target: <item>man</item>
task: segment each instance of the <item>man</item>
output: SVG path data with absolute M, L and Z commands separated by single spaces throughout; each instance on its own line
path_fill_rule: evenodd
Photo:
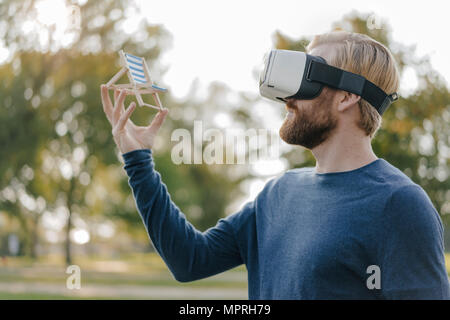
M 177 280 L 183 282 L 204 278 L 243 264 L 248 268 L 249 299 L 449 299 L 449 284 L 445 267 L 442 224 L 438 214 L 424 191 L 399 170 L 374 154 L 371 147 L 371 140 L 381 123 L 381 118 L 373 106 L 356 95 L 345 91 L 325 87 L 319 96 L 310 100 L 287 100 L 287 115 L 280 130 L 280 137 L 289 144 L 299 145 L 310 149 L 317 161 L 315 167 L 290 170 L 270 181 L 254 200 L 245 204 L 240 211 L 219 221 L 216 226 L 203 233 L 194 228 L 171 200 L 159 174 L 154 169 L 151 150 L 154 138 L 168 111 L 162 109 L 149 127 L 136 127 L 129 119 L 135 104 L 124 110 L 123 105 L 125 93 L 117 94 L 114 108 L 104 85 L 102 91 L 104 109 L 113 127 L 114 139 L 124 158 L 125 166 L 138 208 L 153 244 Z M 310 54 L 323 57 L 328 64 L 363 76 L 389 94 L 398 90 L 399 77 L 392 54 L 383 45 L 364 35 L 342 32 L 334 32 L 315 37 L 307 49 Z

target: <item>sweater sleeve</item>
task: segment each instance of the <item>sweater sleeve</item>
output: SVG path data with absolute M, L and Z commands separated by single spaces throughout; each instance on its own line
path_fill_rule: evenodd
M 384 297 L 388 299 L 449 299 L 449 283 L 445 264 L 443 238 L 443 228 L 441 220 L 433 205 L 424 190 L 419 185 L 409 185 L 399 189 L 393 193 L 385 208 L 384 247 L 381 260 L 381 289 Z
M 140 214 L 152 243 L 172 273 L 175 279 L 181 282 L 186 282 L 201 279 L 230 269 L 243 263 L 234 229 L 235 219 L 220 219 L 216 225 L 204 232 L 200 232 L 187 221 L 185 216 L 171 199 L 166 186 L 161 180 L 161 176 L 154 168 L 151 149 L 141 149 L 122 154 L 125 164 L 124 169 L 126 170 L 138 210 Z M 245 206 L 242 211 L 252 210 L 253 206 Z

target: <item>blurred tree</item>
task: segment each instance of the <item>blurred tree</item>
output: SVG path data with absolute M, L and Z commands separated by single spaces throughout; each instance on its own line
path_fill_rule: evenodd
M 373 141 L 373 147 L 376 154 L 384 158 L 405 173 L 415 182 L 423 187 L 442 216 L 445 222 L 449 223 L 450 205 L 450 194 L 449 165 L 450 151 L 449 146 L 450 126 L 450 92 L 444 80 L 431 66 L 428 57 L 417 57 L 414 49 L 395 42 L 391 39 L 389 26 L 382 22 L 376 28 L 368 22 L 372 15 L 353 12 L 334 24 L 334 30 L 344 30 L 368 35 L 390 48 L 397 61 L 400 73 L 404 78 L 404 72 L 408 69 L 414 73 L 418 80 L 418 86 L 412 93 L 406 92 L 401 88 L 401 98 L 391 106 L 383 116 L 383 124 Z M 291 39 L 278 32 L 275 35 L 275 46 L 280 49 L 304 50 L 311 39 L 304 38 L 298 39 Z M 298 150 L 289 152 L 286 156 L 294 167 L 313 166 L 315 162 L 310 152 L 304 152 L 304 156 L 298 161 Z
M 20 226 L 20 234 L 26 254 L 34 256 L 38 239 L 49 231 L 42 218 L 50 216 L 64 217 L 65 227 L 65 254 L 67 264 L 72 263 L 70 235 L 74 229 L 85 228 L 96 238 L 98 230 L 96 221 L 112 219 L 130 236 L 142 242 L 148 241 L 121 165 L 121 160 L 111 136 L 111 128 L 101 108 L 99 85 L 107 81 L 118 70 L 117 50 L 122 49 L 147 57 L 153 74 L 162 75 L 166 69 L 157 62 L 170 43 L 170 37 L 162 26 L 148 24 L 132 1 L 103 1 L 73 2 L 67 1 L 66 5 L 74 4 L 81 14 L 80 26 L 60 32 L 57 24 L 49 25 L 36 24 L 36 1 L 3 0 L 0 4 L 0 46 L 8 48 L 10 57 L 0 67 L 0 140 L 4 146 L 0 150 L 0 212 L 4 212 Z M 252 176 L 247 165 L 175 165 L 171 160 L 171 132 L 176 128 L 186 128 L 193 134 L 193 119 L 202 119 L 205 128 L 216 126 L 218 113 L 228 114 L 233 126 L 261 128 L 261 120 L 248 110 L 254 110 L 260 98 L 234 92 L 222 84 L 212 83 L 205 98 L 196 97 L 197 90 L 194 82 L 189 93 L 182 101 L 173 99 L 169 93 L 161 95 L 163 104 L 171 110 L 156 143 L 155 163 L 174 201 L 199 229 L 204 230 L 213 225 L 224 215 L 230 201 L 243 195 L 239 184 Z M 420 85 L 416 92 L 395 103 L 384 117 L 384 125 L 374 141 L 375 151 L 409 175 L 425 188 L 442 214 L 450 212 L 448 178 L 449 93 L 442 80 L 431 68 L 426 59 L 414 57 L 411 49 L 397 45 L 393 49 L 402 71 L 409 66 L 416 70 Z M 367 28 L 367 16 L 351 14 L 335 26 L 368 34 L 390 46 L 389 34 L 386 28 L 373 30 Z M 292 40 L 277 32 L 274 37 L 278 48 L 305 50 L 308 39 Z M 284 155 L 293 166 L 314 165 L 314 160 L 308 152 L 291 152 Z M 139 126 L 149 123 L 154 114 L 150 109 L 138 108 L 132 117 Z M 136 31 L 129 31 L 130 20 L 138 21 Z
M 97 228 L 81 221 L 93 221 L 96 215 L 117 220 L 131 236 L 141 239 L 145 232 L 135 207 L 126 176 L 117 160 L 121 160 L 111 136 L 111 128 L 101 108 L 99 85 L 109 80 L 119 67 L 117 51 L 122 48 L 147 58 L 153 74 L 162 74 L 165 70 L 157 61 L 161 52 L 170 44 L 170 35 L 160 26 L 150 25 L 142 18 L 135 32 L 127 29 L 127 21 L 139 19 L 138 9 L 132 1 L 114 1 L 75 3 L 81 15 L 80 28 L 68 29 L 61 38 L 57 24 L 49 26 L 36 23 L 36 5 L 40 1 L 8 1 L 0 2 L 0 32 L 3 36 L 0 45 L 8 48 L 10 57 L 0 68 L 1 83 L 0 88 L 0 140 L 5 142 L 0 152 L 0 209 L 21 222 L 21 238 L 28 254 L 34 257 L 39 234 L 39 225 L 43 226 L 41 231 L 45 236 L 49 230 L 40 222 L 43 215 L 65 219 L 65 255 L 67 264 L 72 264 L 71 233 L 78 228 L 88 229 L 95 236 Z M 212 225 L 222 216 L 238 181 L 229 180 L 226 172 L 213 170 L 207 165 L 174 165 L 170 159 L 170 133 L 174 128 L 191 125 L 192 119 L 185 116 L 185 107 L 190 108 L 200 115 L 207 106 L 190 101 L 178 102 L 171 99 L 170 92 L 161 96 L 163 104 L 181 116 L 168 120 L 159 139 L 160 145 L 154 159 L 174 200 L 196 226 L 203 230 Z M 139 125 L 148 124 L 155 113 L 146 108 L 137 108 L 132 119 Z
M 99 101 L 98 86 L 114 73 L 117 66 L 116 49 L 123 47 L 128 50 L 155 60 L 163 46 L 165 36 L 158 26 L 143 26 L 139 29 L 147 30 L 144 36 L 153 40 L 153 46 L 137 46 L 136 39 L 117 31 L 122 22 L 125 2 L 111 1 L 101 4 L 90 2 L 81 7 L 82 27 L 69 47 L 62 48 L 50 41 L 43 46 L 37 34 L 30 33 L 25 38 L 19 30 L 33 15 L 35 1 L 24 2 L 22 7 L 15 1 L 5 1 L 0 9 L 0 17 L 5 17 L 3 25 L 4 43 L 10 50 L 11 60 L 2 66 L 0 73 L 2 77 L 1 99 L 4 106 L 1 110 L 1 139 L 5 144 L 1 151 L 0 171 L 2 175 L 2 208 L 21 222 L 21 232 L 28 254 L 35 256 L 39 219 L 44 210 L 56 210 L 60 208 L 67 214 L 66 239 L 66 262 L 71 264 L 70 235 L 74 215 L 85 216 L 97 212 L 112 217 L 119 217 L 143 230 L 132 201 L 127 201 L 128 206 L 122 205 L 129 188 L 124 178 L 119 189 L 109 177 L 114 175 L 114 171 L 107 168 L 118 169 L 114 145 L 110 136 L 110 127 L 103 114 Z M 213 224 L 222 215 L 229 196 L 230 186 L 226 179 L 214 176 L 206 166 L 186 167 L 180 170 L 170 163 L 168 149 L 166 153 L 156 157 L 158 166 L 177 204 L 203 229 Z M 149 122 L 148 110 L 136 110 L 137 123 L 142 124 Z M 111 17 L 105 24 L 95 27 L 90 24 L 94 20 L 101 21 L 103 17 Z M 46 32 L 50 40 L 55 30 L 44 28 L 35 32 Z M 106 196 L 98 189 L 110 191 L 112 196 Z M 162 98 L 164 104 L 168 105 L 166 96 Z M 195 203 L 203 205 L 201 211 Z M 210 214 L 201 215 L 203 209 Z M 168 133 L 163 139 L 168 140 Z M 176 121 L 171 127 L 178 125 Z
M 35 257 L 39 218 L 45 209 L 66 208 L 67 219 L 66 234 L 66 263 L 71 264 L 71 246 L 70 235 L 73 224 L 73 217 L 92 214 L 89 202 L 96 202 L 85 193 L 92 191 L 91 182 L 98 187 L 103 182 L 95 180 L 98 171 L 109 165 L 117 163 L 116 150 L 110 134 L 111 128 L 103 113 L 99 97 L 99 85 L 112 76 L 117 68 L 117 49 L 122 48 L 144 55 L 153 61 L 165 47 L 168 34 L 159 26 L 150 26 L 142 19 L 138 34 L 127 34 L 122 26 L 125 16 L 132 14 L 136 7 L 126 1 L 87 2 L 78 7 L 82 17 L 79 28 L 65 31 L 64 39 L 73 39 L 67 42 L 57 40 L 58 32 L 57 25 L 45 26 L 36 22 L 36 5 L 40 1 L 3 1 L 0 8 L 1 30 L 4 36 L 2 45 L 10 50 L 10 61 L 1 67 L 2 84 L 0 94 L 4 108 L 0 109 L 1 132 L 0 137 L 5 144 L 1 151 L 0 173 L 3 178 L 1 182 L 3 208 L 23 222 L 24 240 L 29 254 Z M 126 194 L 114 192 L 118 199 L 111 202 L 118 203 Z M 121 210 L 131 214 L 132 208 L 121 205 Z M 150 39 L 145 46 L 139 42 L 142 37 Z M 23 33 L 24 27 L 34 23 L 34 27 Z M 107 203 L 96 212 L 109 209 Z M 141 110 L 137 114 L 143 116 L 145 111 Z M 103 201 L 108 201 L 108 197 L 101 197 Z M 43 42 L 41 34 L 46 35 Z

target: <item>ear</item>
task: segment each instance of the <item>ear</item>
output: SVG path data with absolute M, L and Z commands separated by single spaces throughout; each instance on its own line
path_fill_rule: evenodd
M 342 90 L 338 96 L 338 104 L 337 108 L 339 112 L 344 112 L 348 110 L 350 110 L 351 107 L 355 105 L 360 101 L 361 97 L 355 94 L 349 92 L 343 91 Z

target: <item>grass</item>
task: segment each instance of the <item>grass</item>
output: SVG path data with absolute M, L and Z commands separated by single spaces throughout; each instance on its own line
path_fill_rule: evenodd
M 109 258 L 98 256 L 84 256 L 76 257 L 73 263 L 81 267 L 82 286 L 110 286 L 116 291 L 126 291 L 124 287 L 147 288 L 155 287 L 162 288 L 188 288 L 209 290 L 236 289 L 247 290 L 246 268 L 242 266 L 216 276 L 201 280 L 188 283 L 180 283 L 174 280 L 161 258 L 156 253 L 147 253 L 145 254 L 132 254 L 115 258 Z M 0 283 L 4 287 L 13 287 L 18 283 L 25 285 L 41 284 L 65 287 L 66 280 L 69 275 L 65 273 L 66 268 L 61 257 L 57 256 L 48 256 L 33 260 L 22 258 L 9 258 L 7 266 L 0 267 Z M 130 299 L 126 292 L 121 297 L 112 297 L 95 295 L 83 297 L 71 294 L 33 292 L 18 292 L 14 290 L 4 291 L 0 290 L 0 299 L 41 299 L 45 300 L 64 299 Z M 450 276 L 450 253 L 446 253 L 446 270 Z M 194 295 L 185 298 L 195 299 Z
M 14 293 L 0 292 L 0 300 L 76 300 L 80 298 L 68 296 L 53 294 L 30 293 Z M 92 297 L 92 299 L 99 300 L 107 300 L 116 299 L 114 298 L 104 297 L 100 297 L 94 296 L 96 297 Z
M 108 259 L 101 257 L 79 257 L 72 263 L 80 266 L 82 274 L 83 283 L 88 284 L 121 285 L 156 286 L 209 287 L 219 286 L 225 288 L 247 288 L 245 272 L 245 267 L 241 266 L 227 272 L 227 276 L 221 275 L 189 283 L 180 283 L 176 281 L 168 270 L 161 258 L 156 253 L 140 254 L 136 254 L 122 257 L 119 259 Z M 0 283 L 24 282 L 65 283 L 68 276 L 65 272 L 65 266 L 63 262 L 59 257 L 51 256 L 45 258 L 41 258 L 35 261 L 22 258 L 15 258 L 8 261 L 8 267 L 0 268 Z
M 246 282 L 239 281 L 217 280 L 205 279 L 188 283 L 181 283 L 176 281 L 168 274 L 161 274 L 157 276 L 141 277 L 141 278 L 130 275 L 102 274 L 95 273 L 88 271 L 84 271 L 82 274 L 82 278 L 83 284 L 120 285 L 151 286 L 165 286 L 188 287 L 204 287 L 241 288 L 246 288 L 247 286 Z M 14 283 L 18 282 L 33 283 L 37 282 L 42 283 L 65 283 L 68 276 L 62 272 L 56 275 L 45 274 L 27 275 L 16 274 L 9 272 L 0 272 L 0 283 Z
M 450 253 L 446 253 L 445 256 L 445 261 L 447 272 L 447 273 L 450 277 Z
M 111 291 L 115 291 L 114 299 L 128 299 L 132 298 L 126 291 L 135 288 L 141 291 L 151 287 L 181 289 L 186 288 L 210 290 L 239 289 L 246 293 L 247 287 L 246 269 L 242 266 L 216 276 L 188 283 L 181 283 L 175 280 L 160 257 L 154 253 L 132 254 L 115 258 L 110 258 L 98 256 L 80 256 L 75 258 L 73 264 L 80 266 L 81 274 L 82 288 L 94 288 L 110 286 Z M 64 262 L 60 256 L 47 256 L 34 260 L 26 258 L 9 258 L 6 266 L 0 267 L 0 299 L 109 299 L 109 297 L 95 295 L 79 297 L 77 293 L 64 289 L 68 276 Z M 52 292 L 43 293 L 41 287 L 55 288 L 60 293 L 56 294 Z M 25 286 L 30 292 L 20 292 Z M 32 290 L 41 290 L 38 294 Z M 119 298 L 116 292 L 121 292 Z M 7 292 L 1 290 L 7 288 Z M 185 297 L 194 299 L 196 297 Z

